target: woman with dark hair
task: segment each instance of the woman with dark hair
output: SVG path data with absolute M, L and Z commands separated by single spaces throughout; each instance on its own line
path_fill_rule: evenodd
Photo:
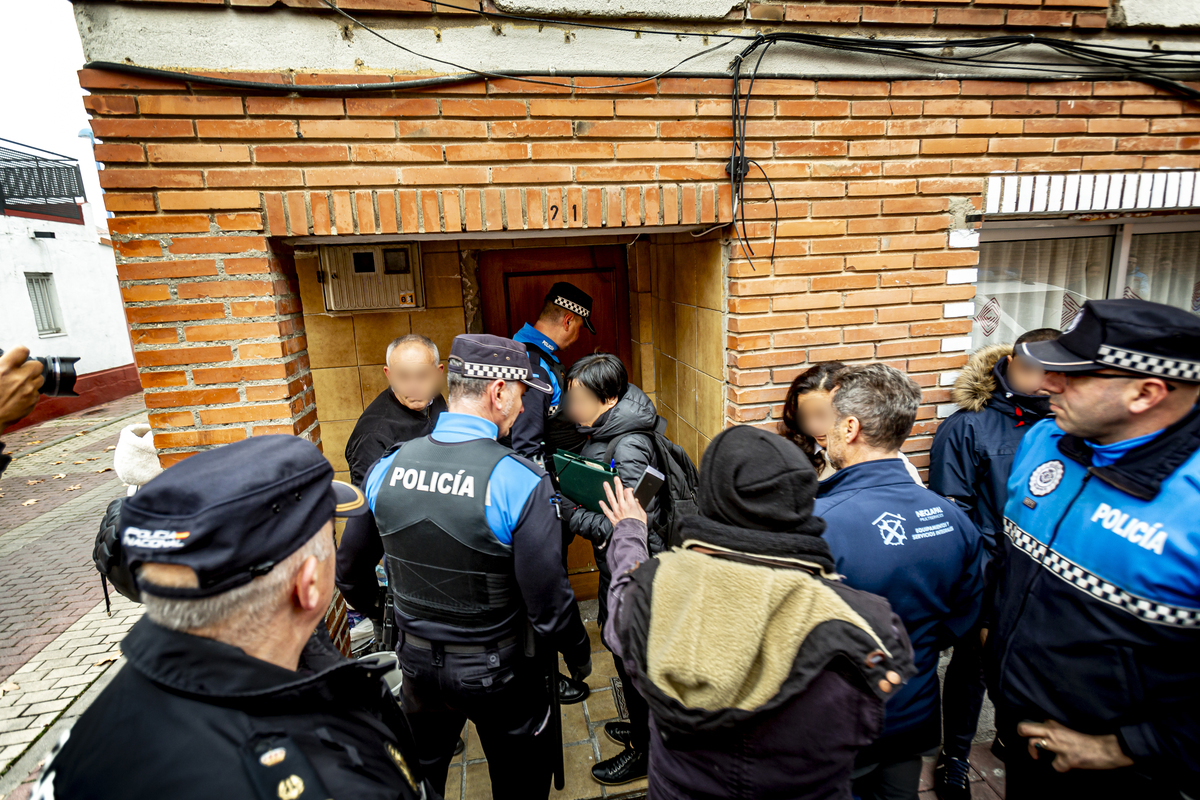
M 816 470 L 819 480 L 826 480 L 839 468 L 831 462 L 826 452 L 826 436 L 836 420 L 831 401 L 831 393 L 837 374 L 846 367 L 842 362 L 831 361 L 818 364 L 804 371 L 793 380 L 784 401 L 783 418 L 778 427 L 778 433 L 798 446 L 805 454 Z M 924 485 L 916 469 L 901 452 L 900 457 L 913 480 L 920 485 Z
M 617 356 L 605 352 L 580 358 L 566 374 L 566 412 L 585 441 L 580 453 L 583 457 L 613 463 L 620 478 L 626 485 L 635 486 L 648 465 L 658 467 L 653 436 L 659 418 L 654 403 L 636 386 L 629 384 L 626 368 Z M 646 777 L 649 758 L 649 708 L 630 682 L 619 658 L 614 662 L 622 680 L 630 722 L 614 721 L 604 725 L 606 736 L 626 748 L 615 756 L 593 766 L 592 775 L 601 784 L 618 785 Z M 599 624 L 602 632 L 608 615 L 607 596 L 612 577 L 605 555 L 613 530 L 612 523 L 603 515 L 566 501 L 562 507 L 569 531 L 592 542 L 599 571 Z M 649 502 L 646 510 L 653 531 L 661 500 L 658 496 Z M 666 545 L 656 533 L 651 533 L 649 545 L 650 553 L 662 552 Z
M 829 398 L 835 375 L 846 366 L 838 361 L 822 362 L 806 370 L 796 377 L 789 388 L 784 402 L 783 417 L 777 432 L 798 446 L 806 455 L 816 471 L 819 479 L 827 478 L 835 471 L 825 454 L 826 436 L 834 422 L 834 414 Z

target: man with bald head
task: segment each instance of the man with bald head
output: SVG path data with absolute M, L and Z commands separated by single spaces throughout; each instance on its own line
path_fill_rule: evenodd
M 392 340 L 386 351 L 384 372 L 389 384 L 370 404 L 360 417 L 348 441 L 345 453 L 353 484 L 360 485 L 371 465 L 395 444 L 409 441 L 431 432 L 438 417 L 448 407 L 441 393 L 443 366 L 440 362 L 438 348 L 430 339 L 418 334 L 411 334 Z

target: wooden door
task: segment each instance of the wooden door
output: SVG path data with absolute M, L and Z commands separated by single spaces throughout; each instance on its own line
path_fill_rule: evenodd
M 629 327 L 628 282 L 625 248 L 619 245 L 539 248 L 485 251 L 481 256 L 479 273 L 485 333 L 510 337 L 527 322 L 535 322 L 551 286 L 558 281 L 568 281 L 593 297 L 592 321 L 597 331 L 594 336 L 584 330 L 575 344 L 558 354 L 566 368 L 581 357 L 596 351 L 616 353 L 628 367 L 633 353 Z M 598 582 L 594 555 L 589 542 L 576 537 L 568 550 L 568 569 L 577 597 L 588 600 L 596 597 Z

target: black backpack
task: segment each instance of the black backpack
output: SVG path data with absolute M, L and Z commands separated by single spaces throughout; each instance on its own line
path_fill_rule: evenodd
M 106 607 L 106 613 L 111 614 L 111 608 L 108 587 L 110 582 L 119 593 L 135 602 L 141 602 L 135 579 L 127 566 L 123 563 L 120 538 L 120 514 L 124 497 L 119 497 L 110 502 L 101 521 L 93 553 L 93 561 L 100 574 Z
M 652 528 L 669 547 L 680 544 L 673 537 L 679 518 L 699 513 L 696 497 L 699 479 L 697 468 L 682 447 L 665 436 L 666 420 L 658 415 L 654 432 L 649 434 L 658 468 L 665 476 L 664 484 L 658 493 L 660 513 Z M 630 432 L 617 437 L 609 442 L 604 459 L 604 463 L 612 463 L 616 446 L 621 439 L 641 432 Z

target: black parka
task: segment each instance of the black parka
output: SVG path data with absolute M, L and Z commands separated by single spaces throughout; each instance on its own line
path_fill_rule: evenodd
M 642 390 L 631 384 L 615 406 L 600 417 L 594 427 L 579 426 L 578 430 L 586 439 L 580 452 L 583 457 L 599 461 L 614 461 L 619 476 L 626 487 L 634 488 L 648 465 L 662 470 L 662 466 L 658 464 L 652 437 L 658 418 L 655 406 Z M 612 526 L 603 514 L 579 507 L 570 519 L 570 532 L 589 540 L 596 548 L 606 545 L 612 533 Z M 660 497 L 655 497 L 646 510 L 650 527 L 650 550 L 652 554 L 660 552 L 665 548 L 665 544 L 654 530 L 660 511 Z M 610 443 L 619 439 L 610 454 Z
M 421 781 L 408 723 L 381 678 L 381 671 L 342 657 L 325 636 L 315 635 L 307 643 L 297 673 L 259 660 L 228 644 L 166 629 L 145 618 L 136 623 L 121 645 L 127 663 L 56 747 L 33 795 L 63 799 L 170 798 L 174 800 L 241 800 L 245 798 L 354 798 L 358 800 L 437 798 L 437 794 Z

